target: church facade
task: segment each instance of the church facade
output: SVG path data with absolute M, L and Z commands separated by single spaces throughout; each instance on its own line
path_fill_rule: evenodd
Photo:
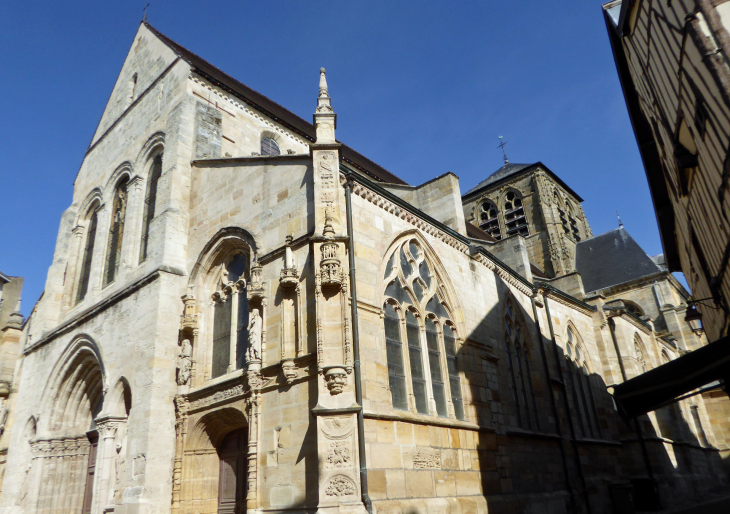
M 576 194 L 543 164 L 507 164 L 462 197 L 458 178 L 450 172 L 414 187 L 335 139 L 336 117 L 322 68 L 313 125 L 227 75 L 142 22 L 75 181 L 74 196 L 62 219 L 44 294 L 24 325 L 0 451 L 7 451 L 0 493 L 0 513 L 191 514 L 258 512 L 610 512 L 634 491 L 634 500 L 677 505 L 726 487 L 727 481 L 702 397 L 694 396 L 626 424 L 617 413 L 607 389 L 705 342 L 701 328 L 682 321 L 688 295 L 657 259 L 648 258 L 623 228 L 594 238 Z

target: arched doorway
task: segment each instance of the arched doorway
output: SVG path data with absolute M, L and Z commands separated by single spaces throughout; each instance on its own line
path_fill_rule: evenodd
M 248 438 L 246 429 L 239 429 L 227 434 L 218 451 L 219 459 L 219 479 L 218 514 L 243 514 L 247 508 L 245 504 L 247 489 L 246 471 Z
M 180 488 L 179 496 L 174 494 L 172 512 L 186 514 L 245 514 L 247 505 L 247 488 L 248 434 L 249 426 L 243 411 L 235 404 L 229 406 L 193 416 L 184 423 L 191 425 L 190 432 L 184 435 L 182 458 L 180 464 Z

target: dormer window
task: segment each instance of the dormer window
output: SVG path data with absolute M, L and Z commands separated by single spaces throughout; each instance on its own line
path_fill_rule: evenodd
M 480 205 L 479 222 L 479 227 L 498 240 L 502 238 L 498 218 L 498 211 L 496 207 L 492 202 L 486 201 Z
M 515 192 L 511 191 L 507 193 L 504 206 L 504 214 L 506 227 L 508 236 L 519 234 L 526 237 L 529 233 L 523 207 L 522 200 Z
M 279 146 L 277 142 L 273 138 L 267 137 L 263 137 L 261 140 L 261 150 L 260 152 L 262 156 L 277 156 L 281 154 Z

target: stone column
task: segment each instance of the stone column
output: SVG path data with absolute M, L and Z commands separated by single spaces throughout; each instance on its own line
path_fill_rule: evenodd
M 78 225 L 73 229 L 72 233 L 71 250 L 68 257 L 68 269 L 66 277 L 71 282 L 65 287 L 63 306 L 69 308 L 73 306 L 75 302 L 75 296 L 77 292 L 79 278 L 77 275 L 77 271 L 80 258 L 81 249 L 83 248 L 84 240 L 83 236 L 86 234 L 88 226 Z
M 108 416 L 95 420 L 99 437 L 97 460 L 92 510 L 92 514 L 99 514 L 114 510 L 113 503 L 113 498 L 115 479 L 115 465 L 116 457 L 115 440 L 118 428 L 125 418 L 119 418 Z
M 251 513 L 255 511 L 258 507 L 257 484 L 258 486 L 258 450 L 259 428 L 259 418 L 261 399 L 260 395 L 257 391 L 253 391 L 247 401 L 247 405 L 249 410 L 249 427 L 247 457 L 247 497 L 246 501 L 247 507 L 247 512 Z
M 231 307 L 231 332 L 229 342 L 229 363 L 227 371 L 229 374 L 237 368 L 237 351 L 238 329 L 238 325 L 239 293 L 240 295 L 238 284 L 233 284 L 231 287 L 230 301 L 232 302 Z
M 176 514 L 180 512 L 180 501 L 182 477 L 182 466 L 184 447 L 187 430 L 187 412 L 188 402 L 181 396 L 175 397 L 176 423 L 176 449 L 173 472 L 172 497 L 172 505 L 171 510 L 172 514 Z
M 143 199 L 143 178 L 138 175 L 130 179 L 127 187 L 128 195 L 128 202 L 126 212 L 126 217 L 123 237 L 122 264 L 125 269 L 130 269 L 138 263 L 139 257 L 139 247 L 141 240 L 141 233 L 140 228 L 143 221 L 144 212 L 140 210 L 140 204 Z

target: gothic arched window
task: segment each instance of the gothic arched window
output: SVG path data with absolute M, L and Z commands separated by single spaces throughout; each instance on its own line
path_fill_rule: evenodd
M 591 385 L 586 354 L 582 342 L 571 326 L 567 331 L 566 358 L 566 375 L 570 398 L 573 404 L 573 410 L 578 422 L 578 426 L 583 437 L 600 438 L 600 429 L 596 407 Z
M 637 334 L 635 335 L 634 342 L 634 347 L 636 358 L 639 364 L 640 372 L 643 373 L 648 370 L 647 362 L 643 343 Z
M 384 275 L 385 289 L 384 322 L 389 384 L 394 409 L 410 409 L 422 414 L 433 414 L 443 417 L 453 416 L 464 420 L 464 411 L 457 357 L 457 334 L 449 311 L 445 303 L 444 290 L 438 277 L 431 271 L 431 267 L 419 242 L 412 239 L 399 245 L 389 258 Z
M 644 312 L 639 305 L 636 304 L 636 303 L 624 300 L 624 304 L 627 311 L 632 315 L 638 318 L 644 317 Z
M 568 218 L 569 224 L 569 235 L 571 235 L 574 241 L 578 242 L 581 240 L 580 235 L 579 229 L 576 220 L 574 216 L 573 208 L 570 203 L 566 201 L 566 210 Z
M 148 179 L 148 185 L 145 200 L 143 220 L 143 228 L 140 249 L 140 263 L 146 260 L 147 256 L 149 234 L 151 223 L 156 213 L 156 201 L 159 181 L 162 169 L 162 154 L 158 154 L 153 160 Z
M 106 257 L 104 281 L 103 285 L 105 286 L 113 282 L 116 278 L 121 260 L 123 236 L 127 204 L 127 187 L 128 179 L 126 178 L 119 182 L 115 191 L 112 214 L 111 224 L 109 232 Z
M 505 306 L 504 324 L 505 330 L 505 346 L 510 374 L 512 390 L 517 418 L 517 424 L 524 428 L 539 429 L 536 400 L 530 366 L 530 359 L 522 317 L 515 309 L 512 299 L 508 299 Z
M 280 155 L 280 149 L 278 144 L 273 138 L 269 137 L 261 137 L 261 145 L 260 152 L 262 156 L 276 156 Z
M 96 210 L 98 206 L 94 206 L 91 215 L 89 219 L 86 231 L 86 240 L 83 253 L 75 303 L 79 303 L 84 299 L 88 289 L 90 275 L 97 228 L 98 218 Z
M 479 227 L 491 235 L 498 240 L 502 239 L 498 217 L 498 211 L 495 205 L 489 201 L 485 201 L 480 206 L 479 211 Z
M 518 233 L 526 237 L 529 234 L 521 197 L 515 191 L 509 191 L 506 195 L 504 203 L 504 218 L 508 237 Z
M 246 284 L 246 278 L 248 270 L 248 256 L 243 253 L 235 253 L 227 258 L 218 268 L 215 286 L 215 291 L 212 296 L 214 302 L 213 323 L 213 334 L 211 378 L 215 378 L 245 366 L 246 352 L 248 348 L 248 330 L 249 314 Z

